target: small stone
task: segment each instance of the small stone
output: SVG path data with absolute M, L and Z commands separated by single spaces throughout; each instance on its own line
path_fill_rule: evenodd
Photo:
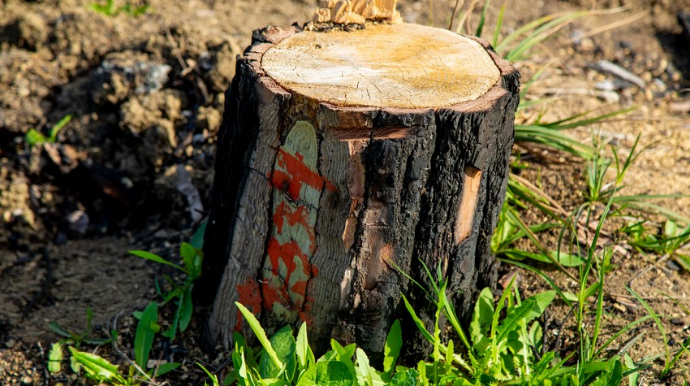
M 667 260 L 666 264 L 668 268 L 674 271 L 678 271 L 680 270 L 680 266 L 678 266 L 675 262 L 671 260 Z
M 594 50 L 595 49 L 595 45 L 591 38 L 585 38 L 580 41 L 579 48 L 581 52 L 590 52 Z
M 8 348 L 12 348 L 16 343 L 17 342 L 13 339 L 10 339 L 5 342 L 5 346 Z
M 652 81 L 653 77 L 652 73 L 650 71 L 646 71 L 641 74 L 641 79 L 648 83 Z
M 89 217 L 84 211 L 80 210 L 76 210 L 67 215 L 66 219 L 69 224 L 69 229 L 72 231 L 81 235 L 84 235 L 88 229 L 89 224 L 90 222 Z

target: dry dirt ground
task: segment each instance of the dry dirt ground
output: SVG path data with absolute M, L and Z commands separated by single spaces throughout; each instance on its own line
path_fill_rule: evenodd
M 188 240 L 209 202 L 216 133 L 221 120 L 225 90 L 234 74 L 235 56 L 249 43 L 252 30 L 268 25 L 286 26 L 309 19 L 315 5 L 312 0 L 141 1 L 151 6 L 147 14 L 135 18 L 124 14 L 111 17 L 89 10 L 89 0 L 0 0 L 0 385 L 78 383 L 73 376 L 49 377 L 45 365 L 48 346 L 59 338 L 46 327 L 51 320 L 78 332 L 84 327 L 86 306 L 94 310 L 95 335 L 116 327 L 125 341 L 130 337 L 133 323 L 129 315 L 155 297 L 152 281 L 162 269 L 127 255 L 129 249 L 148 249 L 172 258 L 179 242 Z M 641 146 L 652 145 L 629 171 L 624 194 L 658 194 L 689 193 L 690 173 L 690 36 L 684 36 L 675 16 L 680 11 L 690 12 L 690 0 L 653 0 L 509 0 L 504 33 L 546 14 L 584 9 L 610 9 L 623 6 L 622 12 L 587 16 L 562 29 L 555 38 L 536 48 L 528 60 L 517 64 L 526 80 L 545 64 L 549 67 L 532 89 L 531 98 L 554 97 L 549 103 L 520 113 L 517 121 L 529 121 L 543 113 L 543 120 L 556 120 L 586 111 L 603 113 L 635 105 L 636 111 L 612 121 L 569 132 L 587 144 L 595 134 L 617 145 L 622 154 L 628 151 L 639 133 Z M 655 263 L 661 256 L 644 257 L 627 249 L 617 249 L 612 259 L 617 268 L 606 277 L 607 335 L 645 313 L 625 291 L 626 284 L 638 291 L 663 318 L 675 350 L 690 333 L 690 276 L 671 263 Z M 537 182 L 569 211 L 583 201 L 583 166 L 557 153 L 518 147 L 528 166 L 522 176 Z M 157 347 L 187 362 L 173 377 L 172 384 L 197 384 L 203 377 L 194 362 L 216 366 L 228 358 L 201 353 L 192 332 L 176 349 Z M 455 1 L 399 1 L 404 21 L 446 27 Z M 556 304 L 547 315 L 546 341 L 567 353 L 576 345 L 572 318 L 564 306 Z M 615 62 L 643 79 L 647 85 L 606 92 L 596 89 L 597 82 L 614 82 L 617 78 L 591 70 L 591 64 L 601 60 Z M 29 147 L 23 138 L 32 127 L 46 132 L 65 115 L 73 116 L 54 144 Z M 663 352 L 662 338 L 650 322 L 639 328 L 647 334 L 629 351 L 634 358 Z M 531 293 L 549 288 L 541 279 L 521 270 L 518 282 L 523 292 Z M 663 202 L 668 207 L 689 216 L 688 198 Z M 576 282 L 543 266 L 561 287 L 572 289 Z M 681 384 L 690 361 L 684 360 L 667 384 Z M 641 384 L 657 384 L 658 366 L 644 373 Z M 496 20 L 498 4 L 488 13 L 488 26 Z M 534 223 L 544 220 L 534 213 L 523 214 Z M 546 235 L 545 243 L 553 243 L 553 236 Z M 487 39 L 494 28 L 485 28 Z

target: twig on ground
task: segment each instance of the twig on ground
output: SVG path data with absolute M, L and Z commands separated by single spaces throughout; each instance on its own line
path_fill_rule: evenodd
M 116 353 L 126 361 L 132 366 L 140 373 L 144 376 L 149 383 L 155 386 L 162 386 L 162 384 L 157 383 L 150 377 L 148 375 L 137 363 L 133 361 L 119 349 L 116 339 L 111 339 L 111 345 L 115 353 Z M 120 315 L 122 315 L 122 310 L 117 315 L 113 317 L 112 330 L 117 331 L 117 321 Z
M 464 0 L 456 0 L 455 6 L 454 7 L 449 25 L 448 30 L 452 31 L 455 19 L 457 16 L 457 11 L 464 6 Z
M 556 335 L 556 339 L 548 351 L 560 352 L 562 332 L 564 324 L 566 323 L 566 319 L 574 313 L 575 308 L 573 305 L 568 312 L 562 319 L 558 326 L 557 332 L 553 335 Z M 545 330 L 544 335 L 545 336 L 547 335 Z
M 634 22 L 648 15 L 651 11 L 647 10 L 622 20 L 612 23 L 606 25 L 592 30 L 577 37 L 577 39 L 571 39 L 574 41 L 579 40 L 593 36 L 607 31 L 615 29 Z
M 612 75 L 636 85 L 642 89 L 646 88 L 646 82 L 642 79 L 624 68 L 613 63 L 605 60 L 600 60 L 599 62 L 593 63 L 588 66 L 596 71 Z
M 48 366 L 44 366 L 43 368 L 44 376 L 44 385 L 47 386 L 49 385 L 50 375 L 49 371 L 48 370 Z M 37 345 L 39 349 L 40 356 L 41 358 L 45 358 L 45 353 L 43 348 L 41 342 L 37 342 Z
M 657 265 L 660 264 L 664 262 L 670 258 L 670 254 L 665 254 L 663 257 L 656 262 L 651 262 L 652 264 L 643 269 L 639 271 L 632 277 L 628 283 L 628 287 L 632 289 L 633 289 L 633 281 L 635 280 L 644 274 L 648 272 L 653 268 L 658 268 L 664 270 Z

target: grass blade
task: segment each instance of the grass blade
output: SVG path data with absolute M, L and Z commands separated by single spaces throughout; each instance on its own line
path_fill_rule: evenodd
M 159 256 L 149 252 L 145 251 L 138 250 L 129 251 L 130 254 L 149 260 L 176 268 L 184 272 L 186 272 L 184 268 L 168 261 Z
M 474 36 L 481 37 L 486 18 L 486 13 L 488 9 L 490 2 L 490 0 L 486 0 L 483 8 L 481 14 L 477 29 Z
M 248 323 L 266 352 L 274 363 L 278 368 L 283 368 L 283 363 L 278 357 L 271 344 L 265 332 L 256 318 L 250 311 L 239 302 L 234 302 Z
M 665 348 L 665 356 L 666 358 L 664 370 L 662 372 L 662 377 L 669 370 L 670 358 L 670 351 L 669 351 L 667 335 L 659 317 L 647 303 L 647 302 L 634 291 L 631 288 L 627 287 L 626 288 L 643 306 L 647 310 L 648 314 L 652 317 L 657 325 L 660 332 L 662 336 Z
M 516 266 L 532 272 L 542 277 L 556 292 L 561 298 L 568 307 L 572 307 L 571 298 L 572 300 L 573 296 L 568 296 L 557 286 L 553 280 L 540 270 L 529 265 L 517 261 L 497 258 L 498 261 Z
M 495 28 L 493 37 L 492 42 L 492 47 L 496 47 L 498 43 L 498 40 L 503 21 L 506 8 L 505 2 L 501 8 Z
M 135 356 L 135 361 L 142 369 L 146 369 L 150 351 L 152 347 L 155 334 L 157 332 L 158 306 L 156 302 L 151 302 L 143 312 L 136 329 L 134 344 Z

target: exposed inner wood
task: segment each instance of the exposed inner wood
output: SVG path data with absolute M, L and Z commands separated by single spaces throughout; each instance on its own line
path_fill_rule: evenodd
M 320 101 L 340 106 L 354 106 L 412 108 L 433 108 L 449 106 L 477 99 L 499 81 L 500 73 L 495 63 L 483 47 L 475 41 L 449 31 L 413 24 L 394 24 L 390 25 L 368 25 L 364 30 L 323 32 L 304 32 L 293 35 L 271 48 L 263 55 L 262 68 L 272 78 L 286 89 Z
M 316 10 L 314 17 L 314 22 L 319 23 L 323 23 L 332 22 L 338 24 L 364 24 L 366 20 L 379 21 L 400 22 L 401 18 L 399 13 L 396 9 L 397 0 L 322 0 L 321 7 Z
M 464 171 L 465 179 L 462 191 L 462 196 L 455 225 L 454 238 L 456 244 L 460 243 L 470 236 L 473 227 L 479 190 L 481 182 L 481 178 L 482 174 L 480 170 L 472 166 L 466 166 Z

